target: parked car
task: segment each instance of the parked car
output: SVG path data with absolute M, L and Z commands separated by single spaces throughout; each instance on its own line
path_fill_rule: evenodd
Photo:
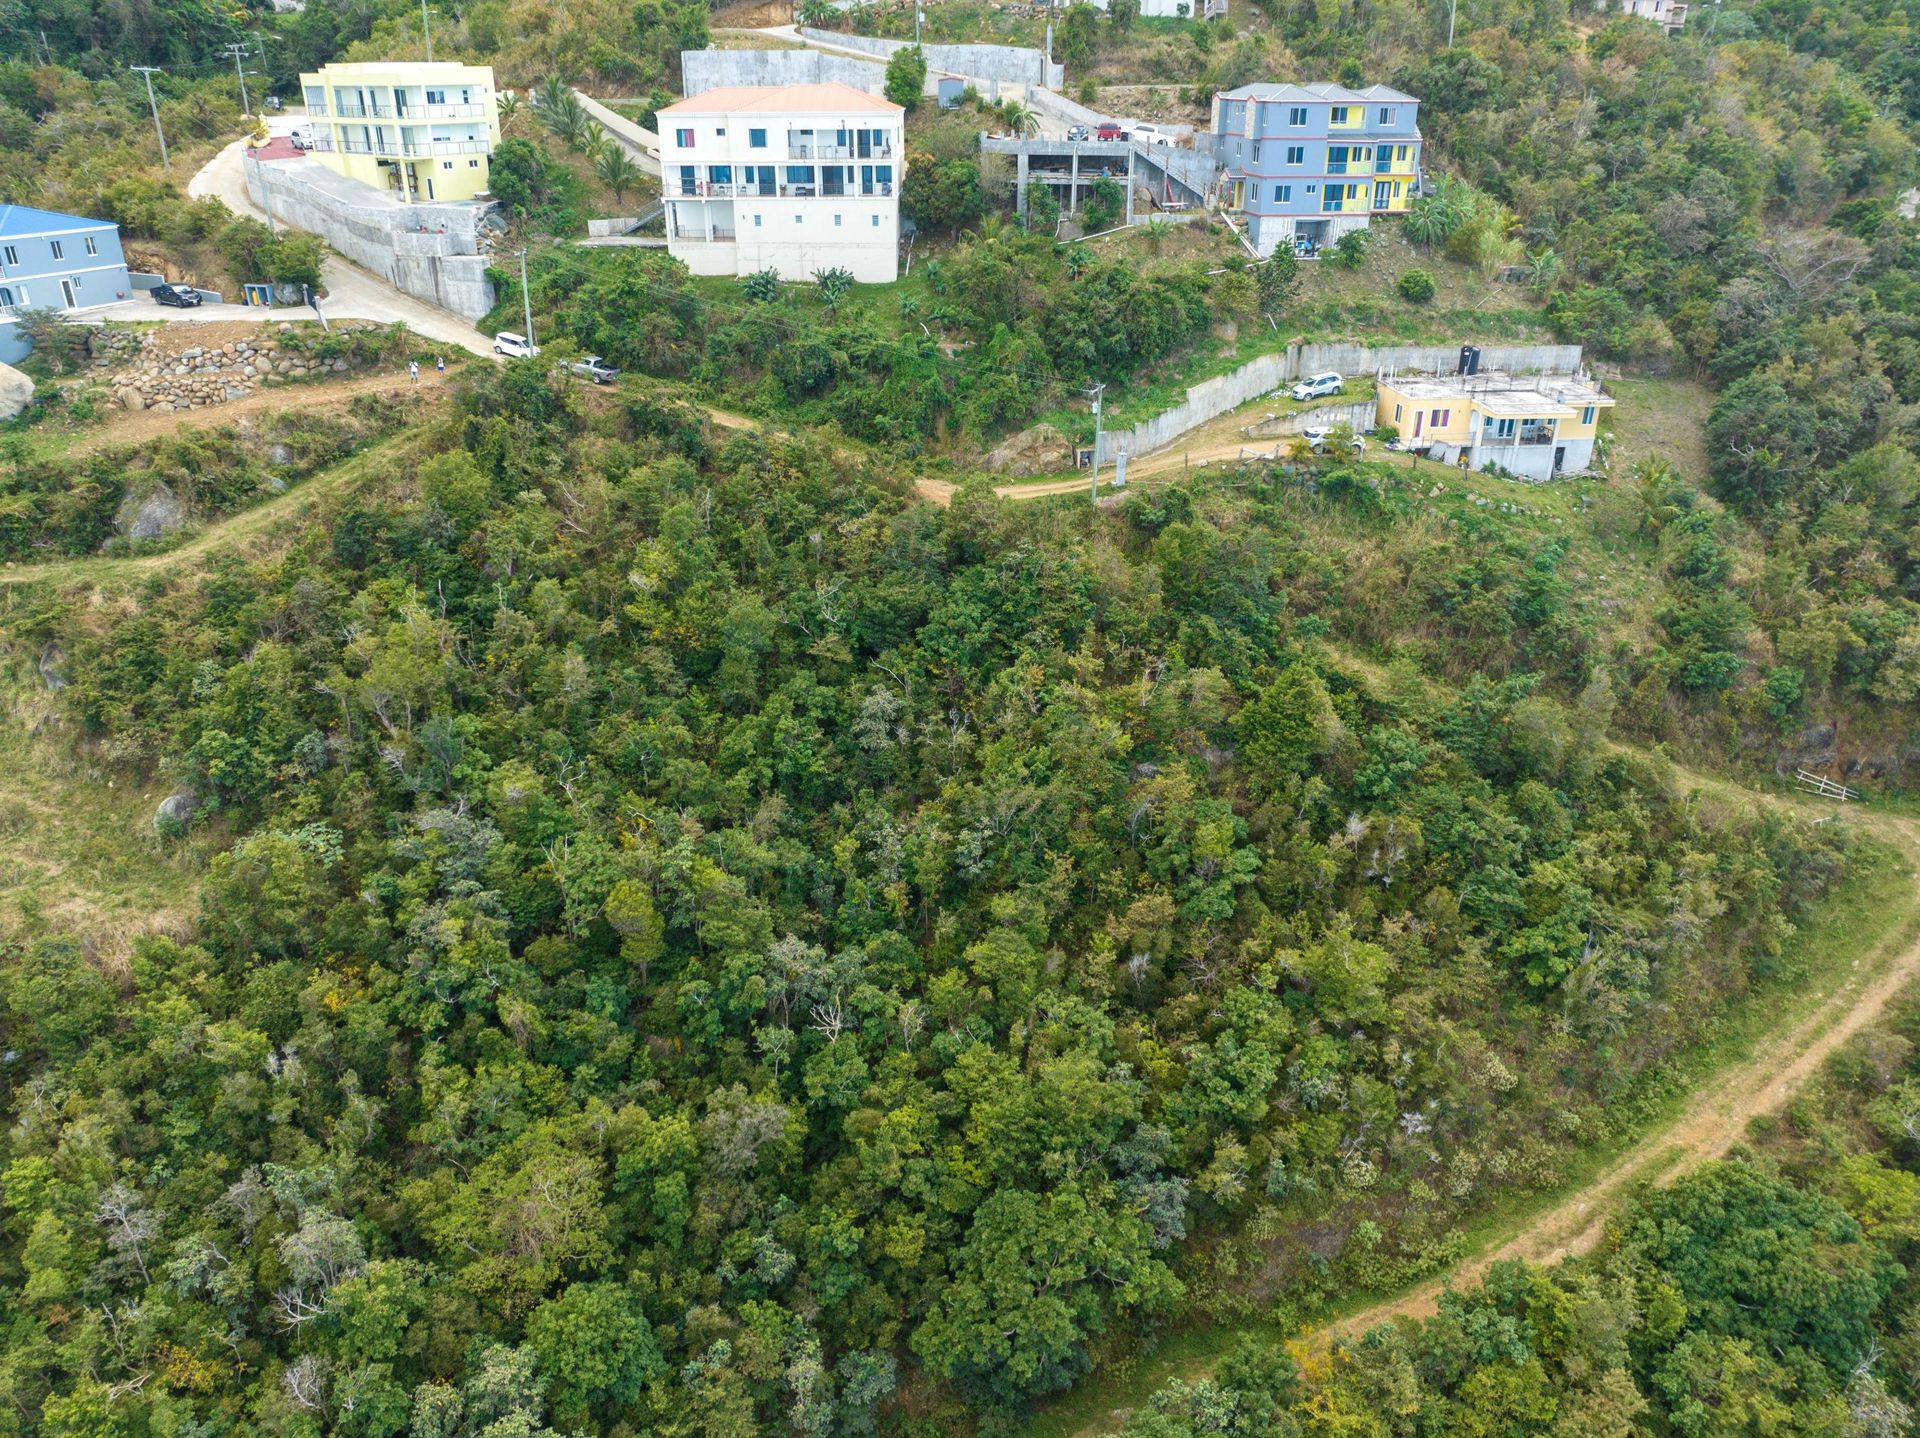
M 496 354 L 509 357 L 522 357 L 537 356 L 541 349 L 524 336 L 513 332 L 498 332 L 494 338 L 493 349 Z
M 150 292 L 156 303 L 165 306 L 184 308 L 198 307 L 203 304 L 203 298 L 197 290 L 189 287 L 167 283 L 157 286 Z
M 1326 372 L 1310 376 L 1293 386 L 1289 392 L 1293 399 L 1302 401 L 1340 393 L 1344 385 L 1343 376 L 1336 372 Z
M 1071 142 L 1084 142 L 1090 139 L 1090 131 L 1086 125 L 1073 125 L 1066 131 L 1066 141 Z
M 1314 426 L 1301 431 L 1302 437 L 1306 439 L 1311 449 L 1318 452 L 1325 448 L 1333 433 L 1332 428 L 1324 426 Z M 1367 442 L 1365 436 L 1354 435 L 1350 441 L 1356 453 L 1364 453 Z
M 1172 148 L 1177 147 L 1177 137 L 1173 132 L 1148 124 L 1135 124 L 1132 128 L 1132 139 L 1154 146 Z
M 1096 132 L 1096 138 L 1102 141 L 1125 140 L 1129 138 L 1127 130 L 1118 122 L 1109 121 L 1101 123 Z
M 598 355 L 587 355 L 570 366 L 571 372 L 600 385 L 610 384 L 618 379 L 620 371 L 608 365 Z
M 276 95 L 268 95 L 263 102 L 266 109 L 275 112 L 279 112 L 284 108 L 282 100 Z
M 289 133 L 289 140 L 295 149 L 308 152 L 312 147 L 312 141 L 310 133 L 305 128 L 296 127 Z

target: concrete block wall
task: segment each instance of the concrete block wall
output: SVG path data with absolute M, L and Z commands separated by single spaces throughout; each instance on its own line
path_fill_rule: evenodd
M 1372 376 L 1382 371 L 1451 373 L 1458 363 L 1459 345 L 1371 347 L 1344 343 L 1293 344 L 1283 353 L 1259 356 L 1233 371 L 1188 388 L 1185 401 L 1129 429 L 1109 431 L 1100 436 L 1100 457 L 1105 462 L 1121 454 L 1142 455 L 1170 444 L 1182 434 L 1304 375 L 1332 370 L 1350 376 Z M 1582 349 L 1578 345 L 1481 345 L 1481 368 L 1515 373 L 1575 373 L 1581 368 Z
M 1022 47 L 987 45 L 928 44 L 923 46 L 929 69 L 965 78 L 1025 86 L 1059 87 L 1064 84 L 1064 66 L 1058 63 L 1049 64 L 1043 51 Z M 912 47 L 910 41 L 846 34 L 809 27 L 799 27 L 799 34 L 820 44 L 876 55 L 883 63 L 899 50 Z
M 876 95 L 885 93 L 885 64 L 844 56 L 830 55 L 814 50 L 738 51 L 703 50 L 681 52 L 683 90 L 688 99 L 727 86 L 763 86 L 839 82 Z
M 1356 434 L 1362 434 L 1374 428 L 1377 402 L 1370 399 L 1343 404 L 1322 406 L 1251 423 L 1243 427 L 1243 433 L 1251 440 L 1297 435 L 1314 426 L 1332 428 L 1343 424 L 1351 427 Z
M 325 188 L 304 180 L 293 163 L 248 165 L 247 180 L 252 197 L 282 221 L 318 235 L 342 254 L 411 295 L 472 321 L 484 316 L 494 305 L 494 291 L 478 241 L 480 205 L 431 203 L 393 204 L 369 190 L 370 204 L 360 205 L 336 191 L 342 183 L 334 176 Z

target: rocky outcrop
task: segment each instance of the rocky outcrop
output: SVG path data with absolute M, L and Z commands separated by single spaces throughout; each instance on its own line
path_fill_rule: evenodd
M 125 537 L 137 540 L 160 539 L 182 527 L 187 519 L 186 507 L 167 485 L 157 482 L 145 491 L 129 492 L 116 518 L 117 526 Z
M 156 829 L 165 830 L 170 827 L 183 827 L 192 819 L 195 803 L 195 795 L 189 790 L 181 790 L 171 794 L 160 803 L 156 811 L 154 822 Z
M 25 409 L 31 401 L 34 387 L 32 381 L 18 370 L 0 363 L 0 422 L 10 419 Z
M 1039 424 L 1009 437 L 987 455 L 986 466 L 990 471 L 1015 476 L 1024 476 L 1048 472 L 1069 465 L 1072 455 L 1066 437 L 1051 424 Z

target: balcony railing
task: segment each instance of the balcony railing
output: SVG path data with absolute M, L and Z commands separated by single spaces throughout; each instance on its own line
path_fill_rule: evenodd
M 442 102 L 417 104 L 409 102 L 397 106 L 397 119 L 436 119 L 477 117 L 486 113 L 486 107 L 477 103 L 446 103 Z
M 484 154 L 489 152 L 488 142 L 468 140 L 452 141 L 410 142 L 346 139 L 336 142 L 331 136 L 316 136 L 313 143 L 314 151 L 399 158 L 430 158 L 436 156 Z
M 670 232 L 670 237 L 674 240 L 691 243 L 733 243 L 736 238 L 736 231 L 731 229 L 716 228 L 711 231 L 681 227 L 674 227 Z
M 793 160 L 891 160 L 895 149 L 889 144 L 860 146 L 853 144 L 817 143 L 811 144 L 789 143 L 789 158 Z
M 308 117 L 327 117 L 330 113 L 328 104 L 323 101 L 308 100 L 305 107 Z
M 851 185 L 842 189 L 825 191 L 817 184 L 779 182 L 769 185 L 752 182 L 730 182 L 696 181 L 691 185 L 671 180 L 664 187 L 664 197 L 690 199 L 734 198 L 882 198 L 892 196 L 895 190 L 892 182 Z
M 393 107 L 376 103 L 365 105 L 352 104 L 343 102 L 336 106 L 334 114 L 341 118 L 393 118 L 395 113 Z

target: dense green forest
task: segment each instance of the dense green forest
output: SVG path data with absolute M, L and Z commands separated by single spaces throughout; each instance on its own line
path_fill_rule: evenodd
M 337 503 L 281 555 L 147 588 L 136 606 L 26 609 L 13 636 L 64 653 L 69 710 L 127 762 L 160 764 L 237 843 L 213 862 L 193 939 L 144 938 L 117 979 L 60 933 L 34 939 L 0 981 L 16 1127 L 7 1136 L 7 1262 L 22 1294 L 5 1374 L 11 1410 L 47 1433 L 325 1426 L 355 1433 L 589 1426 L 677 1433 L 861 1430 L 897 1391 L 946 1428 L 950 1400 L 991 1417 L 1073 1380 L 1103 1331 L 1227 1299 L 1267 1233 L 1331 1222 L 1327 1260 L 1265 1279 L 1323 1293 L 1423 1274 L 1455 1257 L 1460 1215 L 1538 1189 L 1657 1100 L 1664 1057 L 1777 966 L 1796 914 L 1854 862 L 1842 835 L 1770 814 L 1700 811 L 1659 763 L 1606 744 L 1612 685 L 1582 653 L 1579 607 L 1524 537 L 1351 477 L 1137 501 L 1110 521 L 1008 512 L 971 493 L 943 512 L 803 440 L 709 436 L 692 410 L 638 397 L 593 410 L 526 364 L 475 381 L 458 416 L 393 444 L 388 491 Z M 1437 688 L 1409 670 L 1370 689 L 1334 646 L 1340 553 L 1414 533 L 1474 591 L 1446 623 L 1467 644 L 1503 602 L 1497 645 L 1560 656 L 1539 672 Z
M 1764 774 L 1812 727 L 1843 723 L 1879 797 L 1910 781 L 1920 659 L 1920 236 L 1896 203 L 1913 176 L 1920 73 L 1912 2 L 1705 6 L 1686 36 L 1542 0 L 1468 0 L 1450 49 L 1431 6 L 1375 0 L 1149 30 L 1182 86 L 1277 77 L 1388 80 L 1420 95 L 1437 183 L 1404 230 L 1450 287 L 1523 269 L 1487 316 L 1580 342 L 1645 385 L 1704 382 L 1702 454 L 1494 503 L 1455 476 L 1330 458 L 1140 488 L 1109 507 L 1001 503 L 971 472 L 982 449 L 1100 379 L 1150 388 L 1211 362 L 1240 334 L 1370 336 L 1468 324 L 1390 284 L 1377 296 L 1152 233 L 1085 248 L 1013 224 L 1002 176 L 967 149 L 978 115 L 914 122 L 911 202 L 928 247 L 894 291 L 694 280 L 665 258 L 545 244 L 579 219 L 565 137 L 522 119 L 504 163 L 544 344 L 608 355 L 630 378 L 594 392 L 527 362 L 455 376 L 449 404 L 387 402 L 63 457 L 23 427 L 0 447 L 0 561 L 94 555 L 128 489 L 159 473 L 221 514 L 330 478 L 298 523 L 179 563 L 4 576 L 4 663 L 116 778 L 163 785 L 156 852 L 212 855 L 170 920 L 111 935 L 25 907 L 0 948 L 0 1438 L 497 1438 L 1000 1433 L 1159 1336 L 1207 1323 L 1248 1337 L 1119 1418 L 1133 1438 L 1905 1434 L 1920 1388 L 1913 1245 L 1920 1236 L 1920 1018 L 1904 1007 L 1743 1152 L 1634 1199 L 1595 1255 L 1553 1271 L 1501 1266 L 1432 1317 L 1326 1351 L 1278 1341 L 1350 1301 L 1450 1270 L 1479 1226 L 1538 1201 L 1653 1124 L 1705 1071 L 1729 1024 L 1831 979 L 1804 941 L 1849 906 L 1891 924 L 1909 896 L 1898 861 L 1853 829 L 1702 786 L 1670 756 Z M 261 27 L 275 84 L 333 54 L 414 53 L 418 6 L 310 2 L 299 14 L 13 0 L 0 13 L 0 197 L 101 213 L 174 252 L 254 241 L 160 169 L 132 62 L 168 63 L 161 116 L 189 156 L 238 133 L 218 46 Z M 678 49 L 708 35 L 704 5 L 480 0 L 439 16 L 435 47 L 499 64 L 504 79 L 670 88 Z M 1136 41 L 1128 6 L 1064 16 L 1063 33 L 1105 67 Z M 914 476 L 958 478 L 950 508 L 919 501 Z M 719 428 L 707 403 L 770 421 Z M 0 804 L 0 840 L 34 818 Z

